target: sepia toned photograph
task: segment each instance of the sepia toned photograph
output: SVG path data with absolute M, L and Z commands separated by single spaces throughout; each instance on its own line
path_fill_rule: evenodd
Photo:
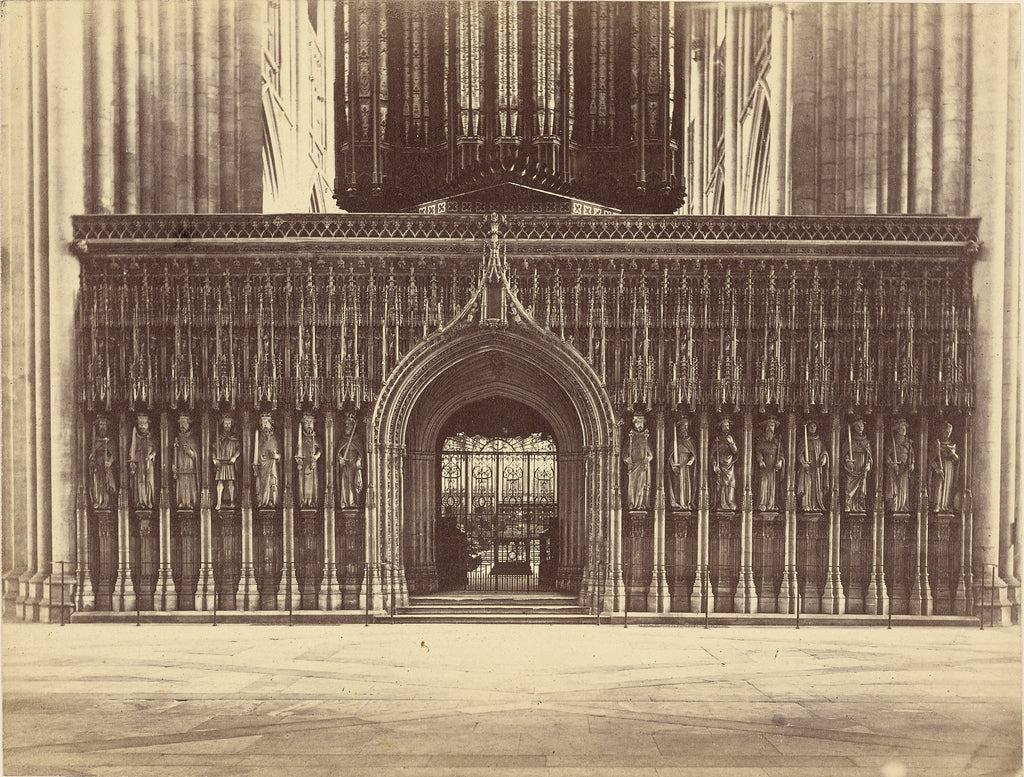
M 171 777 L 1022 777 L 1021 514 L 1024 501 L 1020 290 L 1020 4 L 1014 3 L 757 3 L 650 0 L 0 0 L 0 470 L 2 775 Z

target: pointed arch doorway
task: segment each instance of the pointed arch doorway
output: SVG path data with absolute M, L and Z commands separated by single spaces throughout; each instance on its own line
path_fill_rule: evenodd
M 383 593 L 404 605 L 410 596 L 440 590 L 452 550 L 439 544 L 438 528 L 441 524 L 442 452 L 449 421 L 465 418 L 466 408 L 480 402 L 523 408 L 540 418 L 555 448 L 554 497 L 557 512 L 548 525 L 551 558 L 545 569 L 545 582 L 557 590 L 577 595 L 581 604 L 596 607 L 597 578 L 603 576 L 604 606 L 615 608 L 621 595 L 619 516 L 612 499 L 613 445 L 613 416 L 610 401 L 589 365 L 572 348 L 528 320 L 515 325 L 496 327 L 469 324 L 425 341 L 412 351 L 388 382 L 376 407 L 370 431 L 372 450 L 368 475 L 375 495 L 368 494 L 367 525 L 367 590 L 373 605 Z

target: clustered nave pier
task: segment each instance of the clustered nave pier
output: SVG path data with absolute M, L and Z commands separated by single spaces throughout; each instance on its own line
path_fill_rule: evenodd
M 370 215 L 321 217 L 80 217 L 74 222 L 83 269 L 78 309 L 78 608 L 212 609 L 249 609 L 282 607 L 286 590 L 305 608 L 340 609 L 379 604 L 393 590 L 397 602 L 436 586 L 433 527 L 438 508 L 412 480 L 437 477 L 427 450 L 406 447 L 410 429 L 385 436 L 378 405 L 413 362 L 465 338 L 482 355 L 513 337 L 541 351 L 563 353 L 614 414 L 608 440 L 579 448 L 557 503 L 575 517 L 560 522 L 558 585 L 592 606 L 659 611 L 693 611 L 794 612 L 799 597 L 803 612 L 961 614 L 970 611 L 979 574 L 971 500 L 972 352 L 971 258 L 976 250 L 976 220 L 936 218 L 691 218 L 664 216 Z M 580 427 L 576 386 L 566 384 L 565 428 Z

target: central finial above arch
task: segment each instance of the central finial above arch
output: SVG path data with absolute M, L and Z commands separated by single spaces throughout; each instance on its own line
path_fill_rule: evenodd
M 507 257 L 502 233 L 505 220 L 500 214 L 492 213 L 488 216 L 489 232 L 483 247 L 477 285 L 469 300 L 452 320 L 411 349 L 395 368 L 382 388 L 373 416 L 373 432 L 379 443 L 387 445 L 403 445 L 411 408 L 437 377 L 468 360 L 485 357 L 491 362 L 506 362 L 514 368 L 555 382 L 569 399 L 575 411 L 585 447 L 611 445 L 614 416 L 611 402 L 594 369 L 578 351 L 535 321 L 531 311 L 520 302 L 510 281 Z M 509 376 L 510 384 L 518 381 Z

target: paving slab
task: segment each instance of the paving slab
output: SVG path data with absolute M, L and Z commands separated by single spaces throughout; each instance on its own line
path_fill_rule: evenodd
M 358 624 L 249 625 L 245 624 L 74 624 L 66 627 L 6 622 L 1 628 L 4 774 L 170 776 L 389 775 L 682 777 L 686 776 L 931 777 L 1018 777 L 1021 773 L 1021 654 L 1019 629 L 813 627 L 640 628 L 598 625 Z

